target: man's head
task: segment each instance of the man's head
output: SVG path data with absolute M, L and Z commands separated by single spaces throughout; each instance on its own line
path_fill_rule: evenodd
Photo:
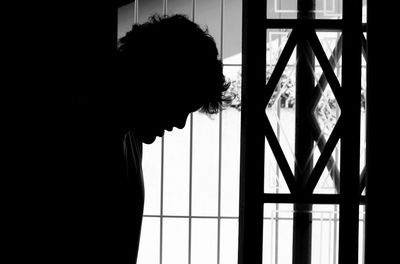
M 225 94 L 230 85 L 225 80 L 221 61 L 218 57 L 218 52 L 215 42 L 208 32 L 182 15 L 166 16 L 152 16 L 147 23 L 136 25 L 120 40 L 118 52 L 118 63 L 123 85 L 123 95 L 128 111 L 135 111 L 132 128 L 140 139 L 145 143 L 150 143 L 158 136 L 162 136 L 165 130 L 169 130 L 174 127 L 183 128 L 188 115 L 192 112 L 199 110 L 207 114 L 215 114 L 223 107 L 230 102 L 230 97 Z

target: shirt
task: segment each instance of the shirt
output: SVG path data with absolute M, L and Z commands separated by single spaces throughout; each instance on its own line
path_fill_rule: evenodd
M 123 147 L 124 151 L 124 156 L 126 164 L 126 176 L 124 184 L 128 189 L 127 190 L 128 198 L 127 202 L 128 202 L 127 208 L 133 213 L 128 219 L 132 219 L 131 225 L 132 225 L 131 239 L 127 239 L 132 242 L 126 244 L 131 247 L 127 251 L 129 255 L 129 263 L 135 264 L 136 262 L 140 241 L 140 237 L 142 221 L 144 200 L 144 185 L 142 167 L 142 143 L 137 140 L 133 132 L 129 131 L 124 137 Z M 131 209 L 128 204 L 133 204 Z

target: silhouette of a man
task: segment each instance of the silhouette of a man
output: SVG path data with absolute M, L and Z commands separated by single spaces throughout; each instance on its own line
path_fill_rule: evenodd
M 70 239 L 76 236 L 71 246 L 71 252 L 83 254 L 80 260 L 90 263 L 95 259 L 109 260 L 113 263 L 136 263 L 140 237 L 144 199 L 144 188 L 141 164 L 142 154 L 142 143 L 151 144 L 157 136 L 162 137 L 165 131 L 184 127 L 189 114 L 198 110 L 210 115 L 216 113 L 231 101 L 226 92 L 229 86 L 224 77 L 222 64 L 218 57 L 218 50 L 212 37 L 204 30 L 181 14 L 172 16 L 152 16 L 147 23 L 134 26 L 119 42 L 115 72 L 117 85 L 82 98 L 74 109 L 73 128 L 69 149 L 75 149 L 70 157 L 70 173 L 80 185 L 74 188 L 74 192 L 66 202 L 66 207 L 73 203 L 72 215 L 67 215 L 69 224 L 65 236 Z

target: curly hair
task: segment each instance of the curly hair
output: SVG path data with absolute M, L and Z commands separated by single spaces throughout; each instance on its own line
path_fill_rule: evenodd
M 154 94 L 166 91 L 162 89 L 175 93 L 183 98 L 186 96 L 190 99 L 201 103 L 200 111 L 209 114 L 214 114 L 229 105 L 232 99 L 227 90 L 231 84 L 225 80 L 222 63 L 218 56 L 218 50 L 214 40 L 207 29 L 203 29 L 183 15 L 175 15 L 167 16 L 153 15 L 146 23 L 133 25 L 132 30 L 119 40 L 118 53 L 118 62 L 123 71 L 136 71 L 140 73 L 142 79 L 158 84 L 151 86 L 158 91 L 150 91 Z

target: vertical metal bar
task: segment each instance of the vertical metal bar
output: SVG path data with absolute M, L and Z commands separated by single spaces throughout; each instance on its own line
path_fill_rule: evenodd
M 221 187 L 222 179 L 221 180 L 222 175 L 222 122 L 223 120 L 222 109 L 220 109 L 219 116 L 219 143 L 218 166 L 218 207 L 217 230 L 217 264 L 221 263 L 220 262 L 220 256 L 221 236 L 221 191 L 222 185 Z M 223 55 L 224 57 L 223 48 L 223 32 L 224 22 L 223 24 L 224 16 L 224 0 L 220 0 L 220 54 L 220 58 L 222 62 L 223 60 Z
M 164 137 L 162 137 L 161 140 L 161 171 L 160 190 L 160 235 L 159 240 L 160 238 L 159 245 L 159 252 L 160 252 L 159 256 L 159 260 L 160 264 L 164 263 L 163 262 L 162 260 L 163 256 L 163 208 L 164 188 L 164 152 L 164 145 L 165 147 L 164 141 Z
M 337 234 L 338 226 L 338 219 L 337 215 L 338 209 L 338 205 L 335 204 L 334 207 L 334 229 L 333 248 L 333 264 L 336 264 L 337 262 L 337 253 L 336 255 L 337 249 L 337 244 L 338 238 Z
M 134 4 L 134 23 L 137 24 L 139 20 L 139 0 L 136 0 Z
M 192 195 L 193 173 L 193 113 L 191 113 L 190 116 L 190 142 L 189 173 L 189 214 L 188 225 L 189 223 L 188 229 L 189 227 L 188 234 L 188 264 L 191 264 L 192 240 Z M 195 22 L 196 20 L 196 0 L 192 0 L 192 21 Z
M 367 141 L 366 158 L 367 169 L 366 210 L 365 264 L 372 264 L 377 262 L 384 263 L 389 263 L 399 257 L 398 244 L 392 238 L 398 237 L 399 227 L 397 217 L 390 217 L 391 213 L 398 208 L 399 192 L 398 175 L 399 168 L 398 155 L 392 149 L 397 151 L 399 143 L 398 129 L 394 126 L 398 121 L 398 96 L 392 104 L 391 99 L 394 95 L 391 87 L 398 87 L 398 78 L 390 78 L 398 75 L 397 67 L 390 67 L 398 58 L 397 53 L 398 49 L 397 42 L 385 39 L 393 33 L 393 27 L 385 25 L 393 25 L 397 17 L 397 9 L 391 8 L 379 1 L 367 0 L 367 78 L 367 94 L 366 98 L 367 116 L 367 132 L 366 137 Z
M 163 0 L 163 12 L 162 12 L 164 16 L 167 15 L 168 5 L 168 0 Z
M 159 253 L 160 251 L 159 260 L 160 264 L 164 263 L 163 262 L 163 217 L 164 213 L 163 215 L 164 187 L 164 168 L 165 168 L 164 164 L 165 144 L 165 139 L 163 135 L 161 142 L 161 181 L 160 206 L 160 238 Z M 167 0 L 163 0 L 163 12 L 164 16 L 166 14 Z
M 365 264 L 365 240 L 366 222 L 365 205 L 363 205 L 362 208 L 362 217 L 361 221 L 363 224 L 363 228 L 362 233 L 363 231 L 362 250 L 362 259 L 361 263 L 364 264 Z
M 241 123 L 241 150 L 240 173 L 240 201 L 239 224 L 239 247 L 238 262 L 241 264 L 261 264 L 263 252 L 263 215 L 264 167 L 265 137 L 263 129 L 260 128 L 260 123 L 264 119 L 265 113 L 265 107 L 263 97 L 266 80 L 266 31 L 265 27 L 266 13 L 266 1 L 261 1 L 243 0 L 242 54 L 243 58 L 242 73 L 242 100 Z
M 313 168 L 313 155 L 312 151 L 314 146 L 312 126 L 312 102 L 311 100 L 313 92 L 315 80 L 314 81 L 315 60 L 314 55 L 310 46 L 305 38 L 299 38 L 297 46 L 296 83 L 296 101 L 295 150 L 295 156 L 296 160 L 295 173 L 295 177 L 299 187 L 304 186 Z M 312 230 L 312 204 L 294 204 L 293 223 L 293 258 L 292 260 L 294 264 L 311 264 Z M 315 19 L 315 0 L 298 0 L 298 16 L 299 24 L 301 19 Z
M 192 263 L 191 262 L 191 256 L 192 228 L 192 186 L 193 180 L 192 182 L 193 176 L 193 126 L 193 113 L 191 113 L 190 116 L 190 147 L 189 168 L 189 220 L 188 218 L 189 223 L 187 224 L 189 224 L 188 229 L 189 227 L 188 236 L 188 264 Z
M 217 264 L 221 263 L 220 262 L 220 247 L 221 237 L 220 239 L 221 233 L 221 184 L 222 180 L 221 179 L 222 168 L 221 164 L 222 156 L 222 114 L 220 111 L 219 116 L 219 157 L 218 178 L 218 207 L 217 228 Z
M 343 102 L 341 119 L 343 117 L 343 132 L 341 140 L 341 166 L 340 189 L 341 201 L 340 205 L 339 242 L 339 264 L 354 264 L 358 263 L 358 235 L 359 213 L 359 181 L 360 139 L 361 73 L 361 58 L 362 54 L 361 45 L 362 23 L 362 0 L 354 0 L 352 1 L 344 1 L 343 6 L 343 26 L 342 87 L 345 94 Z
M 275 231 L 274 237 L 275 235 L 275 253 L 274 251 L 275 257 L 275 264 L 278 264 L 279 260 L 278 258 L 279 242 L 279 203 L 276 203 L 275 208 L 276 212 Z M 279 122 L 281 115 L 280 107 L 281 105 L 281 101 L 279 97 L 278 100 L 276 108 L 277 106 L 277 119 L 278 117 L 277 126 L 277 138 L 280 143 L 280 133 L 281 127 Z M 276 180 L 277 187 L 276 189 L 276 193 L 279 193 L 279 177 L 280 171 L 279 166 L 280 165 L 276 164 L 276 171 L 275 169 L 277 179 Z M 278 85 L 279 88 L 281 84 L 279 80 Z M 279 45 L 278 45 L 280 48 L 280 37 L 279 40 Z
M 275 222 L 275 230 L 274 234 L 275 238 L 274 253 L 275 259 L 274 263 L 277 264 L 279 263 L 278 254 L 279 250 L 278 246 L 279 242 L 279 205 L 277 202 L 275 209 L 276 210 L 275 217 L 276 215 Z

